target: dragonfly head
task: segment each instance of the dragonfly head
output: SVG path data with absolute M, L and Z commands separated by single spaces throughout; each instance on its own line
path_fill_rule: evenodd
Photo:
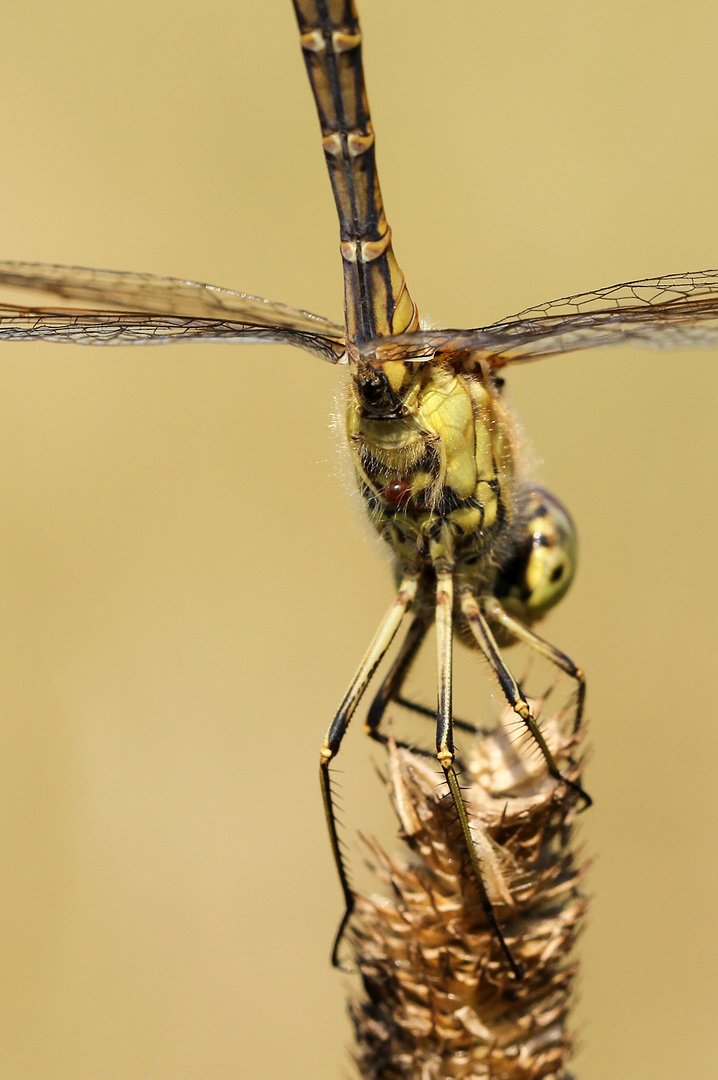
M 393 361 L 383 365 L 360 363 L 353 376 L 356 397 L 363 417 L 376 420 L 394 420 L 405 416 L 409 407 L 407 399 L 415 385 L 416 379 L 412 365 L 399 361 Z

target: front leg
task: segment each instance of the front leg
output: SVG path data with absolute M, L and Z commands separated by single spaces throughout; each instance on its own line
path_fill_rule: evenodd
M 345 970 L 338 957 L 340 945 L 355 906 L 354 894 L 351 888 L 339 840 L 329 770 L 330 763 L 339 751 L 342 739 L 352 717 L 374 673 L 387 651 L 406 613 L 415 599 L 418 581 L 418 575 L 407 575 L 401 583 L 397 596 L 384 617 L 329 728 L 320 753 L 320 782 L 325 813 L 332 851 L 345 902 L 345 911 L 336 934 L 331 956 L 333 966 Z
M 515 979 L 521 979 L 521 971 L 510 950 L 499 924 L 487 890 L 475 842 L 472 835 L 465 803 L 462 795 L 454 765 L 455 756 L 452 726 L 452 660 L 453 638 L 453 571 L 437 572 L 436 603 L 436 617 L 438 685 L 436 746 L 437 757 L 444 773 L 457 814 L 474 879 L 483 911 L 506 958 Z
M 412 665 L 424 641 L 430 622 L 427 612 L 422 610 L 414 616 L 395 659 L 376 693 L 368 712 L 364 730 L 373 739 L 386 746 L 390 738 L 380 728 L 387 708 L 392 701 L 404 705 L 406 700 L 401 697 L 401 692 Z M 428 756 L 433 756 L 430 752 L 424 751 L 406 743 L 399 742 L 397 745 Z M 435 711 L 426 709 L 426 713 L 435 721 L 436 717 Z M 407 707 L 419 710 L 423 707 L 408 703 Z

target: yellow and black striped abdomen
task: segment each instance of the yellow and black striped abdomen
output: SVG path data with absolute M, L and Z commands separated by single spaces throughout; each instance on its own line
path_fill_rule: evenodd
M 414 306 L 392 249 L 391 232 L 385 215 L 376 167 L 374 135 L 364 83 L 361 54 L 361 32 L 353 0 L 294 0 L 301 36 L 302 47 L 320 121 L 324 151 L 340 223 L 340 247 L 343 260 L 347 341 L 357 345 L 377 337 L 397 334 L 418 327 Z

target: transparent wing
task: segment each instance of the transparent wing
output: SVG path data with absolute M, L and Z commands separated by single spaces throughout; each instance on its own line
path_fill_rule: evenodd
M 635 343 L 658 348 L 718 347 L 718 270 L 707 270 L 619 284 L 594 292 L 565 297 L 524 311 L 486 327 L 464 330 L 427 330 L 370 343 L 363 352 L 367 359 L 384 362 L 397 358 L 427 360 L 437 353 L 459 352 L 480 353 L 495 369 L 516 361 L 527 361 L 559 353 L 620 344 Z
M 0 286 L 9 286 L 40 291 L 68 298 L 96 302 L 106 307 L 116 307 L 134 311 L 145 311 L 203 318 L 227 316 L 249 324 L 273 327 L 277 326 L 343 340 L 344 332 L 342 327 L 328 320 L 288 306 L 246 294 L 197 282 L 142 273 L 109 271 L 50 264 L 0 261 Z
M 74 309 L 45 309 L 0 305 L 0 340 L 36 340 L 93 345 L 151 345 L 200 340 L 204 342 L 214 341 L 259 343 L 268 342 L 292 344 L 315 354 L 332 363 L 337 363 L 344 358 L 344 345 L 334 338 L 289 327 L 257 325 L 230 319 L 204 318 L 142 312 L 109 312 Z

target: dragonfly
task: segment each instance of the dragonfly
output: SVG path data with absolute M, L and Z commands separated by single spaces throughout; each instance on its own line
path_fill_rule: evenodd
M 354 896 L 338 836 L 330 767 L 378 667 L 398 638 L 398 650 L 367 712 L 365 728 L 378 743 L 388 739 L 384 718 L 393 702 L 402 703 L 405 681 L 432 625 L 436 632 L 437 701 L 435 754 L 456 809 L 479 900 L 511 973 L 520 974 L 505 931 L 489 897 L 460 787 L 454 739 L 452 680 L 454 638 L 469 642 L 486 660 L 499 688 L 543 756 L 549 773 L 589 804 L 577 781 L 557 768 L 529 700 L 503 656 L 507 643 L 521 641 L 576 682 L 573 726 L 581 724 L 585 695 L 584 672 L 567 656 L 537 634 L 534 626 L 567 593 L 576 563 L 576 538 L 568 510 L 524 474 L 515 424 L 502 395 L 503 367 L 563 353 L 630 343 L 666 348 L 718 346 L 718 269 L 624 283 L 542 304 L 486 326 L 467 329 L 430 329 L 424 326 L 396 258 L 379 188 L 373 131 L 362 71 L 362 37 L 352 0 L 294 0 L 301 44 L 318 113 L 323 147 L 338 214 L 344 286 L 345 325 L 251 295 L 195 282 L 146 274 L 0 261 L 0 286 L 35 290 L 77 305 L 40 306 L 0 305 L 0 339 L 67 342 L 95 345 L 144 345 L 199 341 L 290 344 L 349 370 L 345 408 L 347 440 L 359 489 L 371 523 L 392 551 L 398 589 L 331 723 L 320 752 L 320 780 L 331 846 L 346 906 L 331 954 L 336 965 L 354 907 Z

